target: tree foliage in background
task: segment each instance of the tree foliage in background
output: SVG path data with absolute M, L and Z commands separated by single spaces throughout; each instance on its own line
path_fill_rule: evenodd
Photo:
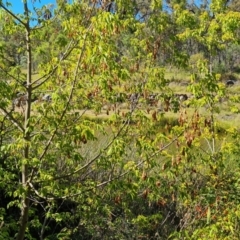
M 238 48 L 240 15 L 226 1 L 216 0 L 206 5 L 189 4 L 185 1 L 123 1 L 72 1 L 57 1 L 57 6 L 54 10 L 51 5 L 30 11 L 28 1 L 23 1 L 24 14 L 14 14 L 8 2 L 0 1 L 0 25 L 2 34 L 0 41 L 0 89 L 1 95 L 0 114 L 0 237 L 8 239 L 202 239 L 239 239 L 240 200 L 239 191 L 239 134 L 237 129 L 232 128 L 219 131 L 218 114 L 221 110 L 220 100 L 227 97 L 225 85 L 220 81 L 222 70 L 213 64 L 218 60 L 224 61 L 226 67 L 233 67 L 228 61 L 235 56 L 231 51 Z M 168 65 L 194 70 L 188 89 L 193 96 L 187 101 L 188 108 L 184 108 L 177 99 L 165 75 Z M 239 111 L 236 104 L 239 100 L 237 96 L 231 96 L 228 106 L 235 115 Z M 148 95 L 158 93 L 159 106 L 149 108 Z M 178 113 L 178 119 L 172 120 L 163 115 L 170 111 Z M 46 94 L 50 96 L 50 102 L 43 98 Z

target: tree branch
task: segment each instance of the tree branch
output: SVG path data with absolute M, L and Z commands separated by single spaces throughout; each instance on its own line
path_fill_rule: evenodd
M 65 199 L 80 195 L 80 194 L 84 194 L 82 190 L 81 192 L 63 196 L 62 197 L 58 197 L 54 196 L 55 197 L 49 197 L 43 196 L 36 190 L 31 182 L 29 182 L 29 184 L 38 197 L 39 197 L 46 200 L 54 200 Z M 100 183 L 93 187 L 89 188 L 85 190 L 87 192 L 93 190 L 93 189 L 101 187 L 109 183 L 119 179 L 128 174 L 131 170 L 128 170 L 115 177 L 110 178 L 107 180 L 101 183 Z M 182 131 L 179 135 L 174 138 L 174 139 L 164 146 L 159 150 L 155 152 L 151 155 L 148 158 L 148 159 L 153 157 L 163 151 L 174 143 L 183 133 Z M 147 160 L 145 159 L 141 160 L 136 166 L 137 167 L 141 166 Z M 85 165 L 80 169 L 77 170 L 78 172 L 84 168 L 89 165 L 94 161 L 92 159 L 90 162 Z M 62 176 L 60 177 L 62 178 L 66 178 L 64 177 L 70 176 L 76 173 L 76 170 L 75 172 L 68 175 Z M 52 181 L 57 180 L 61 178 L 59 177 L 60 178 L 56 178 L 49 180 Z M 47 181 L 38 181 L 40 182 L 35 182 L 39 184 L 40 183 L 45 182 Z M 93 159 L 96 160 L 97 156 Z
M 56 70 L 58 69 L 59 65 L 57 65 L 49 72 L 51 73 L 48 73 L 36 80 L 32 82 L 33 83 L 31 84 L 36 86 L 32 86 L 33 91 L 34 90 L 38 88 L 42 85 L 47 81 L 49 80 L 49 79 Z M 63 57 L 60 61 L 59 63 L 60 63 L 68 57 L 75 47 L 76 47 L 77 43 L 74 43 L 73 40 L 69 43 L 69 45 L 67 49 L 63 55 Z M 71 44 L 75 44 L 72 47 L 71 46 Z M 40 80 L 45 79 L 42 81 Z M 69 48 L 71 47 L 71 49 Z
M 27 25 L 28 24 L 24 22 L 12 12 L 8 9 L 0 2 L 0 7 L 2 8 L 9 14 L 18 21 L 24 26 L 26 27 Z
M 23 126 L 12 116 L 11 112 L 9 112 L 5 109 L 1 107 L 0 106 L 0 110 L 5 117 L 9 119 L 7 120 L 10 120 L 23 134 L 24 132 L 25 131 Z
M 53 179 L 50 180 L 53 181 L 61 179 L 68 177 L 69 177 L 78 173 L 84 169 L 88 167 L 99 158 L 102 154 L 102 152 L 105 152 L 113 143 L 119 136 L 120 134 L 124 129 L 128 124 L 129 126 L 129 121 L 125 121 L 125 122 L 121 128 L 118 132 L 108 144 L 108 145 L 87 163 L 83 166 L 72 172 L 68 174 L 53 178 Z M 38 181 L 35 183 L 40 183 L 48 181 L 48 180 L 44 181 Z

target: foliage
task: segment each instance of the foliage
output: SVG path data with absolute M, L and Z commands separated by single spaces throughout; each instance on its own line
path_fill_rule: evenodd
M 0 25 L 2 34 L 0 41 L 0 111 L 0 194 L 0 238 L 15 239 L 174 239 L 239 239 L 240 198 L 239 193 L 239 129 L 230 128 L 219 132 L 219 114 L 223 106 L 235 115 L 239 112 L 239 97 L 232 94 L 222 80 L 221 73 L 215 66 L 216 59 L 229 59 L 232 55 L 230 50 L 238 49 L 240 14 L 220 0 L 213 1 L 210 5 L 192 8 L 184 1 L 142 1 L 130 2 L 125 0 L 115 2 L 99 1 L 57 1 L 57 7 L 45 6 L 31 10 L 27 1 L 23 1 L 24 14 L 14 14 L 9 3 L 0 1 Z M 193 71 L 186 90 L 188 99 L 181 100 L 183 96 L 175 93 L 165 75 L 166 69 L 170 64 L 189 71 L 189 64 Z M 174 121 L 165 117 L 166 112 L 178 113 L 178 119 Z

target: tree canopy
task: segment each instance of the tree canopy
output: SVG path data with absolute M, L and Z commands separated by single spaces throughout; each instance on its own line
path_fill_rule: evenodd
M 195 2 L 181 1 L 140 0 L 98 1 L 57 1 L 56 5 L 44 5 L 30 8 L 28 1 L 22 1 L 24 12 L 20 14 L 12 13 L 10 1 L 0 1 L 0 95 L 0 239 L 28 239 L 185 239 L 240 239 L 240 193 L 239 128 L 235 122 L 240 111 L 238 88 L 239 72 L 240 14 L 237 1 L 218 0 Z M 185 72 L 183 77 L 177 78 L 177 72 Z

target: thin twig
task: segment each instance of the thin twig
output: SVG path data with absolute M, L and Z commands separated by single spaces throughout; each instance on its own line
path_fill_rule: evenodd
M 24 132 L 25 131 L 23 126 L 12 116 L 11 112 L 9 112 L 5 109 L 1 107 L 0 110 L 5 117 L 9 119 L 7 120 L 10 120 L 23 134 Z

